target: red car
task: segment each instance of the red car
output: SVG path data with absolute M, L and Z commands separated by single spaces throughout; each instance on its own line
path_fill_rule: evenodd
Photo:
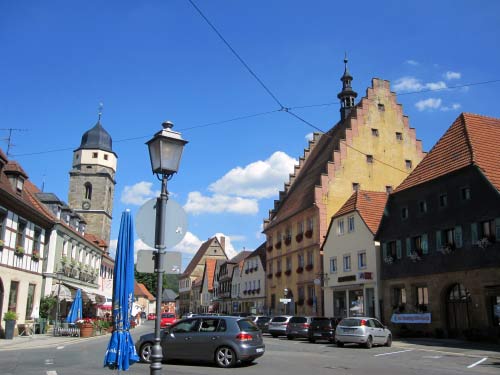
M 149 313 L 147 317 L 147 320 L 155 320 L 156 318 L 156 314 L 154 313 Z
M 177 319 L 174 313 L 162 313 L 161 316 L 160 326 L 161 328 L 165 328 L 175 323 Z

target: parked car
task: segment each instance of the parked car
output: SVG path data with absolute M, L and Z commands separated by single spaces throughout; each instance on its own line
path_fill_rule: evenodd
M 162 313 L 161 315 L 160 328 L 165 328 L 175 323 L 177 319 L 176 320 L 176 315 L 173 313 Z
M 312 322 L 317 321 L 328 321 L 328 318 L 324 317 L 302 316 L 293 316 L 288 323 L 286 330 L 286 335 L 289 340 L 292 340 L 296 338 L 309 338 L 309 329 Z
M 335 339 L 337 346 L 341 347 L 348 343 L 364 344 L 366 348 L 370 348 L 374 345 L 379 345 L 392 346 L 392 332 L 376 319 L 369 317 L 357 317 L 355 318 L 345 318 L 340 321 L 336 328 Z
M 212 317 L 197 317 L 181 320 L 162 332 L 161 343 L 164 360 L 170 360 L 174 359 L 206 361 L 213 361 L 220 367 L 228 368 L 234 366 L 238 363 L 250 363 L 265 353 L 265 347 L 260 330 L 251 320 L 239 317 L 223 316 Z M 140 337 L 135 345 L 141 361 L 150 363 L 152 350 L 154 343 L 154 332 Z
M 265 316 L 251 316 L 250 318 L 259 328 L 263 333 L 268 333 L 268 324 L 271 319 L 271 317 Z
M 286 328 L 292 316 L 286 315 L 282 315 L 280 316 L 276 316 L 271 318 L 268 325 L 268 330 L 272 337 L 285 336 L 286 334 Z
M 326 340 L 332 343 L 335 341 L 335 331 L 336 327 L 341 319 L 339 318 L 326 318 L 322 319 L 317 319 L 312 321 L 309 328 L 309 334 L 308 338 L 309 342 L 313 343 L 318 340 Z
M 149 313 L 147 316 L 147 320 L 155 320 L 156 318 L 156 314 L 154 313 Z

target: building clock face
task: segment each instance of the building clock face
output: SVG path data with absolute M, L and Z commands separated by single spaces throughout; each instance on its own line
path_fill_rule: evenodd
M 89 201 L 84 201 L 82 204 L 82 208 L 86 210 L 90 209 L 90 205 L 91 206 Z

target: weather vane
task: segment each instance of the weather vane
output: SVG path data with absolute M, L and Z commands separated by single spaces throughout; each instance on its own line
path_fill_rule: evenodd
M 100 122 L 102 115 L 103 103 L 101 102 L 99 103 L 98 112 L 98 118 L 99 122 Z

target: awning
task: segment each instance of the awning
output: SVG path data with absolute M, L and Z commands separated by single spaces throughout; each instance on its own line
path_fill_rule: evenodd
M 52 286 L 52 291 L 51 295 L 59 298 L 59 300 L 73 301 L 73 295 L 68 287 L 61 283 L 60 285 L 56 284 Z
M 106 302 L 106 298 L 102 293 L 102 292 L 94 288 L 89 287 L 71 283 L 67 281 L 63 281 L 63 284 L 73 290 L 74 290 L 73 294 L 73 296 L 77 289 L 80 289 L 82 292 L 82 298 L 84 302 L 86 302 L 90 300 L 92 303 L 102 303 Z M 61 287 L 63 286 L 62 284 Z

